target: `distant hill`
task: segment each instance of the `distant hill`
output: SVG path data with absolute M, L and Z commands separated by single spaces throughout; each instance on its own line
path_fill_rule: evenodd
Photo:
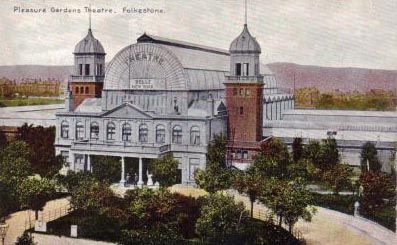
M 71 73 L 73 68 L 72 66 L 55 66 L 33 65 L 17 65 L 15 66 L 0 66 L 0 78 L 5 77 L 11 80 L 15 80 L 18 82 L 24 79 L 39 79 L 46 80 L 48 79 L 62 81 L 67 81 L 68 77 Z
M 310 87 L 316 87 L 322 92 L 326 92 L 338 90 L 346 92 L 351 91 L 357 91 L 364 92 L 372 89 L 397 90 L 397 71 L 391 70 L 383 70 L 359 68 L 336 68 L 302 65 L 290 63 L 272 63 L 268 65 L 275 75 L 278 81 L 279 87 L 291 90 L 294 86 L 294 76 L 295 78 L 295 88 Z M 19 65 L 17 66 L 0 66 L 0 77 L 7 77 L 8 79 L 20 81 L 22 78 L 39 79 L 45 80 L 51 78 L 62 81 L 67 81 L 68 77 L 72 71 L 73 66 L 53 66 L 31 65 Z
M 295 88 L 310 87 L 316 87 L 322 92 L 326 92 L 338 90 L 345 92 L 354 91 L 366 92 L 372 89 L 397 90 L 397 71 L 393 70 L 366 69 L 364 68 L 337 68 L 301 65 L 290 63 L 272 63 L 268 65 L 275 75 L 278 81 L 279 87 L 286 88 L 294 88 L 294 76 L 295 78 Z

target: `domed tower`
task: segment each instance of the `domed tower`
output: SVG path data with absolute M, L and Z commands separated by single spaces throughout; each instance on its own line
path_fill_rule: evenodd
M 69 87 L 73 100 L 73 105 L 75 109 L 80 104 L 81 104 L 84 99 L 89 98 L 97 98 L 101 97 L 105 72 L 105 56 L 106 54 L 102 45 L 93 35 L 91 28 L 89 28 L 86 36 L 75 46 L 74 55 L 74 64 L 73 75 L 71 75 Z
M 263 77 L 260 73 L 259 57 L 261 52 L 260 45 L 250 33 L 247 24 L 245 24 L 243 30 L 239 36 L 233 40 L 230 46 L 230 75 L 226 77 L 225 87 L 226 99 L 226 103 L 228 114 L 228 156 L 228 163 L 242 169 L 248 167 L 253 157 L 260 149 L 260 141 L 262 140 L 263 110 Z

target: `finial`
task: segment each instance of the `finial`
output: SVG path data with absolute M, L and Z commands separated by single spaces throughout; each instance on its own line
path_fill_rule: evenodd
M 245 0 L 245 25 L 247 25 L 247 0 Z
M 92 11 L 91 6 L 91 1 L 89 4 L 89 30 L 91 30 L 91 15 Z

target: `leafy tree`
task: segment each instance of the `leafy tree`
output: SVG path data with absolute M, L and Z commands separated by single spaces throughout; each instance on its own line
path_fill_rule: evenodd
M 318 179 L 319 173 L 320 175 L 320 170 L 310 161 L 306 159 L 301 159 L 299 161 L 289 165 L 288 168 L 288 172 L 291 179 L 300 178 L 304 179 L 309 181 L 312 180 Z
M 226 161 L 225 156 L 226 158 L 226 152 L 227 138 L 223 135 L 215 135 L 214 140 L 210 142 L 208 146 L 207 161 L 207 168 L 217 167 L 222 168 L 226 168 Z
M 378 173 L 370 171 L 363 173 L 360 177 L 359 182 L 363 188 L 363 194 L 362 198 L 363 202 L 363 209 L 373 210 L 383 205 L 384 204 L 383 199 L 386 198 L 390 199 L 394 197 L 396 193 L 395 192 L 395 182 L 391 176 L 382 173 Z
M 321 158 L 322 154 L 321 150 L 321 146 L 319 142 L 314 140 L 310 140 L 308 144 L 304 147 L 304 158 L 308 160 L 312 163 L 317 167 L 319 166 L 319 162 Z
M 122 230 L 120 239 L 118 244 L 124 245 L 147 244 L 147 245 L 168 244 L 183 244 L 183 237 L 176 231 L 178 230 L 166 225 L 158 225 L 157 227 L 149 230 Z
M 29 125 L 25 123 L 24 125 L 18 128 L 16 139 L 27 143 L 30 150 L 28 159 L 31 164 L 33 172 L 45 177 L 51 177 L 57 173 L 62 167 L 64 163 L 62 156 L 56 156 L 54 144 L 55 140 L 55 127 L 45 128 L 41 126 L 34 127 L 33 125 Z
M 205 170 L 201 170 L 201 169 L 196 170 L 195 175 L 194 174 L 195 181 L 198 187 L 203 189 L 210 193 L 214 193 L 220 190 L 224 190 L 229 188 L 232 184 L 233 178 L 233 174 L 232 170 L 228 169 L 224 169 L 219 167 L 209 167 Z
M 5 148 L 0 151 L 0 181 L 2 181 L 9 186 L 15 187 L 21 180 L 27 177 L 32 174 L 30 164 L 28 161 L 29 149 L 26 143 L 19 141 L 14 141 Z
M 292 145 L 293 161 L 295 163 L 299 161 L 303 156 L 303 151 L 302 138 L 294 138 Z
M 289 226 L 289 230 L 292 231 L 293 225 L 297 222 L 300 217 L 307 221 L 310 221 L 315 210 L 310 208 L 309 205 L 313 204 L 313 198 L 309 190 L 306 189 L 306 186 L 302 180 L 298 179 L 294 181 L 289 181 L 275 179 L 269 180 L 267 186 L 264 190 L 260 198 L 261 202 L 271 209 L 273 213 L 279 217 L 279 225 L 281 225 L 282 221 Z
M 151 166 L 153 174 L 154 180 L 155 178 L 159 182 L 160 186 L 165 187 L 171 186 L 178 183 L 179 172 L 178 167 L 179 162 L 175 159 L 173 157 L 171 154 L 169 154 L 162 157 L 163 158 L 156 159 L 154 160 Z
M 374 144 L 370 142 L 366 142 L 362 147 L 362 149 L 360 155 L 361 170 L 363 173 L 368 171 L 379 172 L 380 172 L 382 166 L 378 158 L 377 151 L 377 150 Z
M 25 178 L 18 186 L 18 192 L 22 206 L 29 208 L 35 211 L 35 219 L 38 220 L 38 211 L 43 209 L 47 201 L 51 199 L 55 192 L 55 186 L 53 182 L 45 178 L 40 179 L 34 178 Z
M 322 177 L 328 187 L 331 188 L 336 196 L 343 189 L 350 189 L 352 188 L 352 184 L 351 179 L 353 176 L 353 169 L 349 166 L 346 164 L 338 164 L 329 170 L 324 172 Z
M 267 159 L 270 159 L 274 160 L 278 162 L 280 166 L 286 166 L 289 164 L 290 158 L 288 149 L 286 144 L 283 143 L 280 139 L 276 138 L 271 138 L 265 142 L 261 144 L 261 152 L 263 156 Z
M 119 157 L 109 156 L 92 156 L 91 162 L 92 164 L 92 171 L 94 176 L 100 181 L 106 181 L 110 183 L 114 183 L 119 181 L 121 174 L 121 168 L 120 159 Z
M 331 169 L 335 166 L 340 162 L 340 157 L 336 141 L 334 138 L 328 138 L 322 141 L 321 150 L 321 159 L 319 167 L 323 170 L 326 170 Z
M 7 142 L 7 138 L 4 132 L 0 129 L 0 149 L 4 148 L 6 146 Z
M 255 169 L 251 168 L 250 169 L 243 173 L 236 174 L 235 180 L 234 182 L 234 186 L 240 193 L 244 193 L 247 194 L 250 200 L 251 204 L 251 217 L 253 217 L 253 213 L 254 203 L 260 195 L 265 187 L 264 178 L 255 171 Z
M 252 168 L 257 172 L 264 178 L 269 177 L 282 178 L 286 178 L 288 173 L 288 165 L 286 161 L 280 161 L 274 158 L 269 158 L 265 155 L 261 153 L 257 154 L 254 159 L 252 164 Z
M 31 234 L 26 231 L 19 237 L 18 237 L 16 242 L 15 245 L 35 245 L 38 243 L 35 243 Z
M 85 171 L 77 172 L 69 170 L 66 175 L 59 174 L 55 175 L 57 182 L 58 185 L 64 188 L 70 193 L 72 192 L 79 187 L 80 187 L 83 182 L 89 182 L 91 183 L 95 181 L 95 178 L 93 174 Z
M 6 216 L 10 213 L 15 210 L 19 207 L 19 203 L 17 198 L 16 197 L 16 193 L 15 189 L 10 186 L 7 185 L 1 181 L 0 182 L 0 220 L 2 219 L 1 218 Z
M 242 203 L 235 204 L 233 197 L 225 195 L 221 193 L 214 193 L 204 198 L 200 214 L 196 224 L 196 229 L 197 233 L 202 240 L 218 244 L 225 243 L 229 237 L 233 236 L 239 228 L 242 219 L 247 217 L 248 213 L 246 212 Z

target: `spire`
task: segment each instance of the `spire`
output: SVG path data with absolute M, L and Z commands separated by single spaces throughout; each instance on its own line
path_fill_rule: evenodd
M 245 0 L 245 25 L 247 25 L 247 0 Z
M 91 8 L 91 2 L 89 5 L 89 30 L 91 30 L 91 11 L 92 13 Z

